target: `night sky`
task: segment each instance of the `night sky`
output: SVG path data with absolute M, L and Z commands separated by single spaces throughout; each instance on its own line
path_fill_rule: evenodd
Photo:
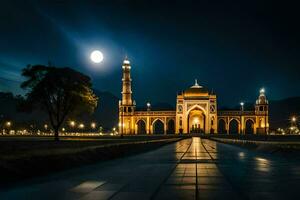
M 49 60 L 56 66 L 70 66 L 92 77 L 95 88 L 102 91 L 109 91 L 120 97 L 121 85 L 121 64 L 126 54 L 132 64 L 133 92 L 138 105 L 143 104 L 148 101 L 175 104 L 176 93 L 191 86 L 197 77 L 199 83 L 210 90 L 213 89 L 218 96 L 218 104 L 224 106 L 235 106 L 241 101 L 255 101 L 260 87 L 265 87 L 268 99 L 279 99 L 300 95 L 300 81 L 299 77 L 300 67 L 299 10 L 297 5 L 284 1 L 228 1 L 221 3 L 214 1 L 176 1 L 161 3 L 161 1 L 136 1 L 123 0 L 115 1 L 111 0 L 103 1 L 27 1 L 1 0 L 0 8 L 0 90 L 22 93 L 18 86 L 22 80 L 19 72 L 28 64 L 47 64 Z M 100 64 L 93 64 L 89 59 L 89 54 L 94 48 L 103 51 L 105 61 Z

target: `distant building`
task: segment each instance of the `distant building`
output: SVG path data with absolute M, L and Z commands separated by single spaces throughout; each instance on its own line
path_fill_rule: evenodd
M 217 96 L 198 84 L 196 79 L 194 85 L 177 95 L 176 110 L 164 111 L 157 111 L 151 110 L 151 105 L 147 103 L 147 110 L 136 110 L 136 104 L 132 97 L 131 81 L 132 82 L 130 70 L 131 70 L 130 62 L 127 58 L 123 61 L 122 70 L 123 68 L 122 89 L 122 99 L 119 103 L 119 132 L 125 134 L 176 134 L 181 133 L 185 134 L 192 133 L 233 134 L 267 134 L 269 128 L 268 119 L 269 121 L 268 102 L 265 95 L 265 91 L 262 89 L 258 98 L 252 111 L 245 111 L 242 104 L 240 110 L 230 111 L 217 111 Z

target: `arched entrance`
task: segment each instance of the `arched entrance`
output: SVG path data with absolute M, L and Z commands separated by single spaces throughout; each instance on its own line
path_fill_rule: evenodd
M 254 132 L 254 122 L 250 119 L 248 119 L 245 124 L 245 134 L 253 134 Z
M 160 120 L 159 119 L 155 121 L 152 126 L 153 128 L 153 133 L 156 134 L 164 134 L 164 123 Z
M 146 134 L 146 124 L 144 120 L 139 120 L 137 123 L 137 134 Z
M 175 132 L 175 123 L 173 119 L 170 119 L 167 124 L 167 134 L 174 134 Z
M 189 112 L 188 119 L 188 133 L 204 133 L 205 131 L 205 116 L 204 112 L 200 109 L 199 108 L 195 108 Z
M 229 124 L 229 134 L 238 134 L 239 132 L 239 123 L 236 119 L 232 119 Z
M 218 133 L 221 134 L 226 134 L 227 132 L 226 127 L 226 123 L 224 119 L 220 119 L 218 123 Z

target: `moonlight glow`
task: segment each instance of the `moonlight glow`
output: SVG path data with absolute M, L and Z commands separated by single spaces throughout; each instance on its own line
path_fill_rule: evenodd
M 91 61 L 95 63 L 99 63 L 103 61 L 103 56 L 102 52 L 98 51 L 100 50 L 96 50 L 92 52 L 90 56 Z

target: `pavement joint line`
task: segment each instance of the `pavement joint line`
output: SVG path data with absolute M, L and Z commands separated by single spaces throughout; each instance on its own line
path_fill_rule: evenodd
M 195 161 L 196 169 L 196 189 L 195 193 L 196 191 L 195 198 L 198 199 L 199 198 L 199 194 L 197 193 L 199 193 L 198 188 L 199 190 L 198 183 L 198 169 L 197 162 L 196 162 Z M 199 149 L 195 149 L 196 161 L 197 161 L 197 151 Z M 200 139 L 201 141 L 201 138 Z
M 128 183 L 126 184 L 125 184 L 118 190 L 112 195 L 107 199 L 110 200 L 120 193 L 125 187 L 129 185 L 129 183 Z M 165 181 L 164 179 L 162 183 L 162 184 L 161 184 L 157 187 L 160 188 L 163 184 Z M 170 176 L 169 174 L 167 178 L 169 178 L 172 173 L 174 169 L 172 169 L 171 172 Z M 157 192 L 155 191 L 154 191 L 153 195 Z M 179 146 L 181 147 L 177 147 L 180 148 L 184 145 Z M 177 163 L 175 162 L 169 162 L 172 163 Z M 183 155 L 186 153 L 183 153 L 182 158 L 183 156 Z M 157 193 L 159 191 L 158 189 Z M 149 198 L 152 199 L 152 198 L 153 197 Z
M 157 188 L 153 193 L 150 198 L 151 200 L 155 199 L 156 196 L 160 190 L 163 185 L 166 184 L 166 183 L 168 179 L 172 174 L 178 165 L 180 164 L 180 160 L 183 158 L 190 148 L 193 142 L 193 140 L 194 139 L 190 138 L 191 141 L 187 149 L 182 155 L 179 160 L 179 161 L 177 161 L 174 167 L 172 168 L 174 169 L 171 169 L 169 174 L 168 174 Z M 182 146 L 178 147 L 179 148 Z
M 232 189 L 232 191 L 236 193 L 237 195 L 238 193 L 238 199 L 248 199 L 240 190 L 236 190 L 233 184 L 227 176 L 223 173 L 222 172 L 217 164 L 215 164 L 216 166 L 222 174 L 226 181 L 228 182 Z M 201 139 L 201 145 L 202 145 L 204 149 L 208 154 L 211 158 L 213 161 L 214 159 L 205 146 L 202 140 L 204 139 Z

